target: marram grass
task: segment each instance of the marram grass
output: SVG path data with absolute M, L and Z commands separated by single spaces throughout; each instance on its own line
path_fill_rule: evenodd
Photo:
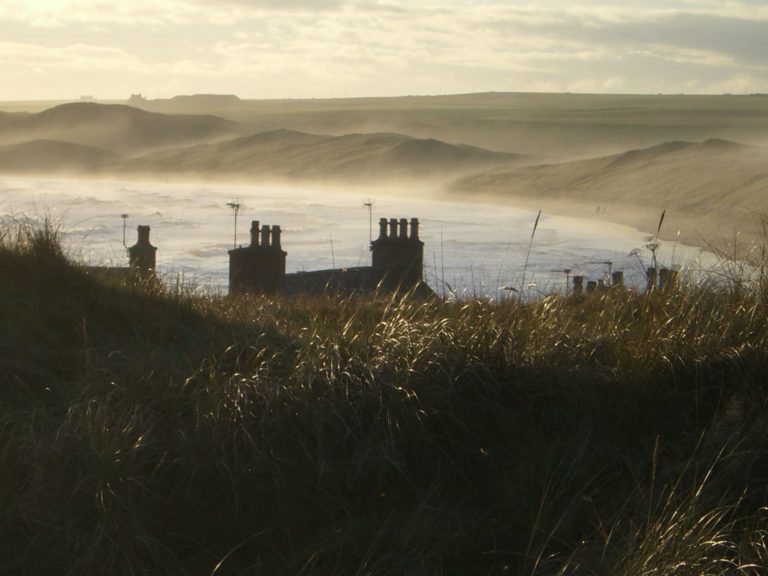
M 155 285 L 103 284 L 66 260 L 52 228 L 5 232 L 0 260 L 0 567 L 7 574 L 330 575 L 402 574 L 645 575 L 759 575 L 768 571 L 768 465 L 766 399 L 768 316 L 763 290 L 731 289 L 739 283 L 680 288 L 650 295 L 611 291 L 584 299 L 549 297 L 530 303 L 445 302 L 407 298 L 205 298 Z

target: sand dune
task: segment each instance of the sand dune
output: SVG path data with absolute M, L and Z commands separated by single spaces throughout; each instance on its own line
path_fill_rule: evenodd
M 419 140 L 405 135 L 392 133 L 352 134 L 337 136 L 318 135 L 288 130 L 276 130 L 220 143 L 159 152 L 123 162 L 119 167 L 122 172 L 161 174 L 192 174 L 210 176 L 240 176 L 269 178 L 351 180 L 376 182 L 404 178 L 447 176 L 513 163 L 521 159 L 520 155 L 495 152 L 465 145 L 454 145 L 431 139 Z
M 239 127 L 236 123 L 213 116 L 169 115 L 148 112 L 123 105 L 106 105 L 85 102 L 60 105 L 35 114 L 5 114 L 0 117 L 0 143 L 11 144 L 34 140 L 56 140 L 100 148 L 121 154 L 135 154 L 167 147 L 175 147 L 219 139 L 236 134 Z
M 0 146 L 0 171 L 14 173 L 39 173 L 44 169 L 46 173 L 77 172 L 93 171 L 117 160 L 118 156 L 112 152 L 99 148 L 55 140 L 36 140 L 17 144 Z
M 476 197 L 515 199 L 557 210 L 557 202 L 585 213 L 597 213 L 609 219 L 634 225 L 645 230 L 653 229 L 660 211 L 666 209 L 675 223 L 667 228 L 667 236 L 679 225 L 690 240 L 700 242 L 695 236 L 738 230 L 753 234 L 758 214 L 768 212 L 768 149 L 711 138 L 703 143 L 669 142 L 648 148 L 582 161 L 496 170 L 465 177 L 454 183 L 451 188 L 452 193 Z

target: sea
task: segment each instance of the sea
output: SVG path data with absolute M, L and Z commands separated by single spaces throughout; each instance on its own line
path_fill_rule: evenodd
M 210 294 L 226 294 L 228 278 L 228 249 L 248 244 L 251 220 L 281 227 L 288 272 L 370 265 L 370 240 L 378 235 L 378 218 L 418 218 L 424 247 L 424 278 L 437 293 L 450 298 L 533 298 L 566 291 L 574 275 L 583 275 L 588 280 L 608 280 L 612 271 L 623 271 L 626 285 L 640 290 L 645 286 L 645 270 L 653 259 L 650 234 L 629 227 L 590 219 L 534 212 L 509 205 L 445 201 L 419 197 L 417 189 L 412 196 L 393 196 L 365 188 L 337 193 L 315 187 L 242 185 L 203 183 L 192 184 L 113 180 L 79 180 L 56 178 L 0 177 L 0 220 L 11 221 L 51 219 L 59 228 L 65 249 L 72 260 L 89 265 L 121 266 L 127 264 L 126 246 L 136 243 L 136 225 L 151 225 L 151 243 L 158 247 L 156 267 L 167 283 Z M 695 279 L 718 273 L 723 264 L 722 259 L 701 249 L 665 240 L 656 250 L 658 265 L 679 269 L 682 278 Z

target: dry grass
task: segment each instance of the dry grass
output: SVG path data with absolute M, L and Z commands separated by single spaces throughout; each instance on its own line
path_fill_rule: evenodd
M 8 573 L 45 574 L 681 574 L 758 574 L 766 568 L 767 421 L 764 378 L 768 364 L 765 292 L 721 283 L 640 295 L 613 290 L 584 299 L 551 297 L 528 303 L 444 302 L 411 299 L 336 299 L 197 298 L 178 290 L 100 284 L 63 260 L 47 258 L 57 244 L 55 230 L 46 229 L 38 246 L 30 235 L 6 234 L 0 254 L 0 316 L 0 543 L 0 561 Z

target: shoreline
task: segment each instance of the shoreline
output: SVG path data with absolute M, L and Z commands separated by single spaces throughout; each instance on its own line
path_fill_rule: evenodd
M 726 212 L 715 215 L 654 206 L 645 206 L 613 200 L 609 203 L 602 203 L 596 200 L 573 201 L 568 199 L 482 193 L 462 194 L 449 189 L 450 182 L 422 181 L 389 182 L 374 186 L 362 183 L 346 182 L 268 179 L 257 181 L 239 178 L 193 177 L 180 174 L 156 176 L 145 174 L 14 174 L 2 173 L 0 178 L 69 180 L 76 181 L 157 183 L 167 185 L 186 184 L 300 188 L 311 187 L 323 192 L 333 192 L 352 196 L 373 195 L 378 192 L 390 197 L 414 197 L 413 189 L 418 189 L 415 195 L 429 200 L 515 207 L 533 212 L 540 210 L 544 213 L 628 226 L 650 237 L 655 235 L 663 210 L 665 214 L 659 235 L 661 242 L 678 242 L 735 260 L 754 261 L 760 257 L 760 249 L 767 243 L 763 220 L 758 212 L 746 213 Z
M 450 193 L 441 197 L 445 199 L 492 204 L 511 205 L 536 212 L 540 209 L 544 213 L 604 222 L 631 227 L 651 237 L 655 235 L 663 211 L 664 217 L 658 238 L 663 242 L 678 242 L 735 260 L 754 260 L 752 255 L 765 245 L 766 240 L 760 213 L 746 214 L 722 213 L 715 216 L 696 213 L 685 213 L 681 210 L 614 202 L 607 204 L 580 202 L 551 198 L 538 198 L 523 196 L 502 196 L 486 194 L 463 198 Z M 596 210 L 599 205 L 602 211 Z

